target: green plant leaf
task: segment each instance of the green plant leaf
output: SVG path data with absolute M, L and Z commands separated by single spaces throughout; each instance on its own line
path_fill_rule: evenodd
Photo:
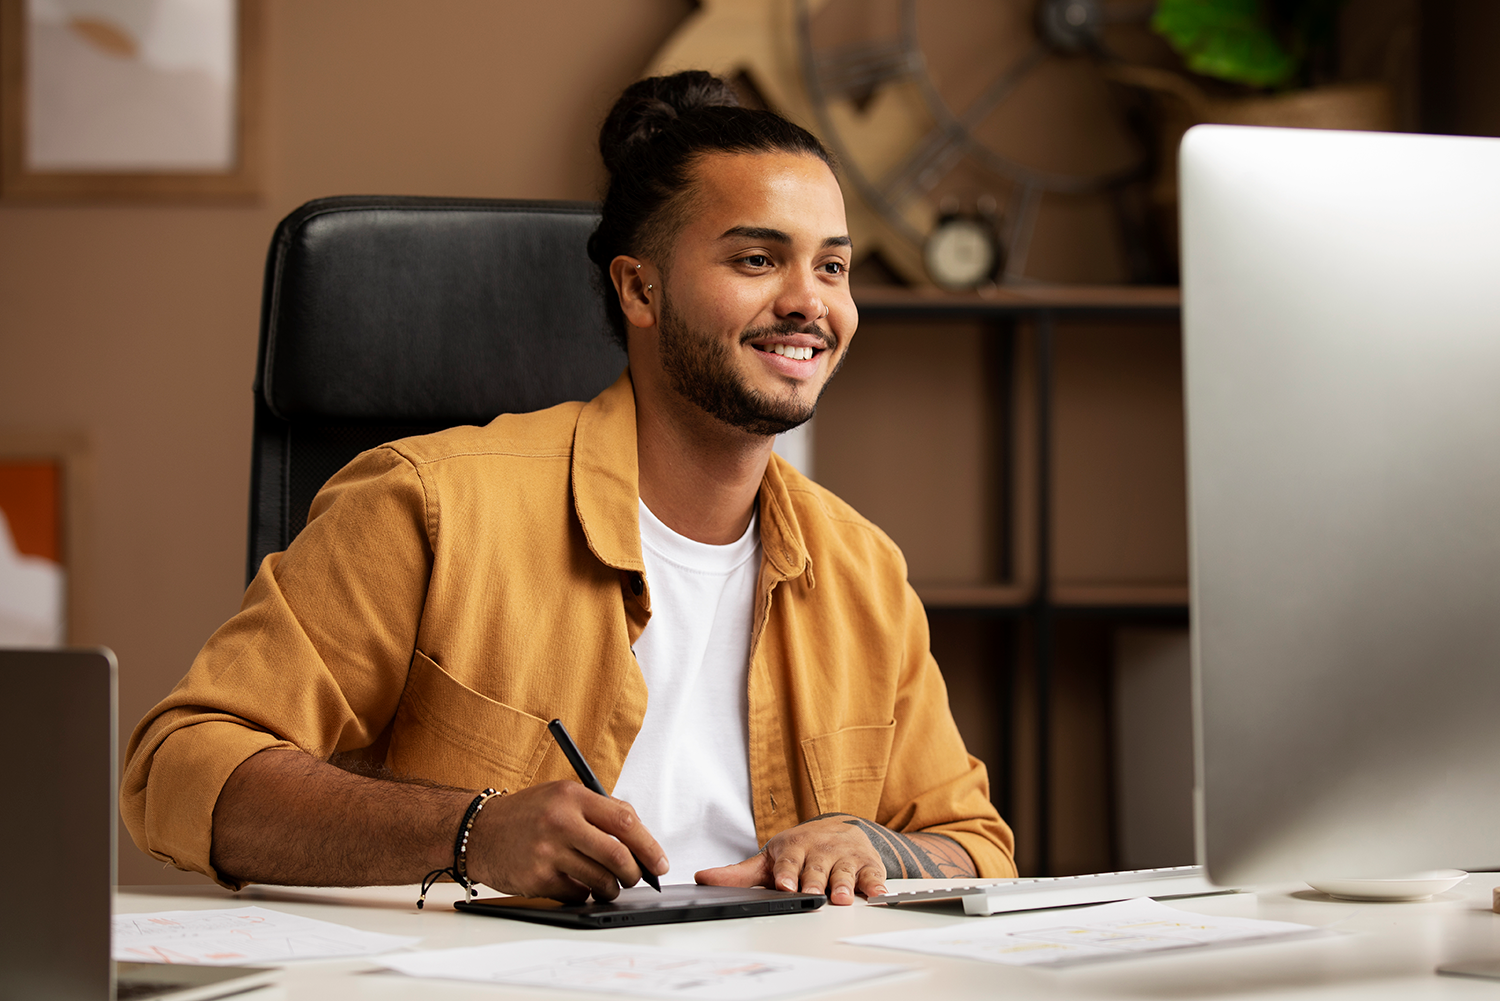
M 1192 71 L 1216 78 L 1258 87 L 1281 87 L 1292 81 L 1298 71 L 1298 61 L 1279 40 L 1271 27 L 1261 0 L 1160 0 L 1151 27 L 1165 38 Z

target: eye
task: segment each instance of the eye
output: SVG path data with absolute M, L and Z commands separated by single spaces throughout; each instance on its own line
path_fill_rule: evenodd
M 769 256 L 762 254 L 751 254 L 740 259 L 742 263 L 752 268 L 761 268 L 769 266 L 771 263 Z
M 847 273 L 848 269 L 848 265 L 841 261 L 836 260 L 826 262 L 821 266 L 828 275 L 841 275 Z

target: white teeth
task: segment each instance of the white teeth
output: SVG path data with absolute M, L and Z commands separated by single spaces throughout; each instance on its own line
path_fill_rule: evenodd
M 770 352 L 796 360 L 808 360 L 813 357 L 814 349 L 810 347 L 798 347 L 781 344 L 775 344 L 768 349 Z

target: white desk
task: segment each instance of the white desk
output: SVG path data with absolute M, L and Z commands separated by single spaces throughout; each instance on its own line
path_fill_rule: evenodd
M 253 887 L 236 895 L 216 887 L 124 887 L 116 897 L 116 913 L 258 905 L 375 931 L 423 937 L 417 948 L 445 948 L 533 938 L 578 936 L 593 941 L 617 940 L 705 950 L 757 950 L 911 966 L 918 972 L 831 995 L 898 1001 L 918 999 L 1149 998 L 1403 999 L 1500 997 L 1500 982 L 1434 975 L 1436 965 L 1457 960 L 1500 957 L 1500 915 L 1490 911 L 1491 893 L 1500 876 L 1487 872 L 1425 903 L 1365 904 L 1334 901 L 1303 886 L 1177 901 L 1173 905 L 1200 913 L 1286 920 L 1335 929 L 1339 936 L 1123 961 L 1051 972 L 841 944 L 838 939 L 855 934 L 989 919 L 963 917 L 961 911 L 829 905 L 814 913 L 626 929 L 577 931 L 453 912 L 450 905 L 459 893 L 450 883 L 435 889 L 422 913 L 414 909 L 415 891 L 407 887 L 336 890 Z M 599 998 L 604 996 L 414 979 L 377 969 L 365 959 L 300 963 L 286 968 L 277 986 L 241 996 L 247 1001 L 442 998 Z M 890 888 L 921 888 L 921 881 L 897 881 Z

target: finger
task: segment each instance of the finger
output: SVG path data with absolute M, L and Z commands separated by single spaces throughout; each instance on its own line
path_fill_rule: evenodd
M 622 842 L 599 828 L 587 823 L 574 831 L 568 845 L 581 856 L 596 864 L 607 872 L 611 883 L 617 881 L 622 886 L 632 886 L 640 880 L 642 873 L 627 847 Z M 580 878 L 569 869 L 569 875 Z M 604 899 L 613 899 L 614 892 Z M 580 882 L 590 882 L 581 878 Z
M 584 816 L 590 823 L 618 840 L 643 865 L 656 875 L 665 875 L 669 869 L 669 862 L 659 843 L 640 820 L 633 807 L 625 801 L 593 795 L 584 804 Z M 636 873 L 632 883 L 641 875 L 633 859 L 631 869 Z
M 883 895 L 888 892 L 885 883 L 886 874 L 883 865 L 864 865 L 858 871 L 855 881 L 855 891 L 867 898 Z
M 568 903 L 581 903 L 587 900 L 592 890 L 591 886 L 569 875 L 570 870 L 598 882 L 607 873 L 595 863 L 560 845 L 552 845 L 540 852 L 520 871 L 516 873 L 503 891 L 526 897 L 545 897 Z
M 835 863 L 830 872 L 827 891 L 830 902 L 835 905 L 851 905 L 854 900 L 857 873 L 861 867 L 858 859 L 846 858 Z
M 553 881 L 560 885 L 564 892 L 569 892 L 568 883 L 581 888 L 583 897 L 590 895 L 601 900 L 611 900 L 618 896 L 622 884 L 614 872 L 595 858 L 576 849 L 561 849 L 553 859 Z M 570 898 L 576 898 L 579 894 L 569 893 Z
M 804 856 L 801 866 L 800 879 L 800 890 L 805 893 L 823 893 L 827 890 L 830 870 L 839 857 L 832 851 L 825 849 L 816 849 Z
M 590 888 L 569 878 L 562 873 L 554 872 L 550 877 L 530 887 L 518 887 L 521 896 L 550 898 L 568 904 L 580 904 L 587 901 L 591 892 Z
M 699 871 L 694 876 L 695 882 L 702 885 L 734 886 L 738 887 L 773 886 L 771 865 L 768 856 L 763 852 L 743 861 L 727 866 L 711 868 Z
M 789 891 L 796 891 L 799 886 L 799 879 L 804 869 L 805 853 L 800 847 L 793 845 L 785 848 L 773 861 L 773 888 Z

